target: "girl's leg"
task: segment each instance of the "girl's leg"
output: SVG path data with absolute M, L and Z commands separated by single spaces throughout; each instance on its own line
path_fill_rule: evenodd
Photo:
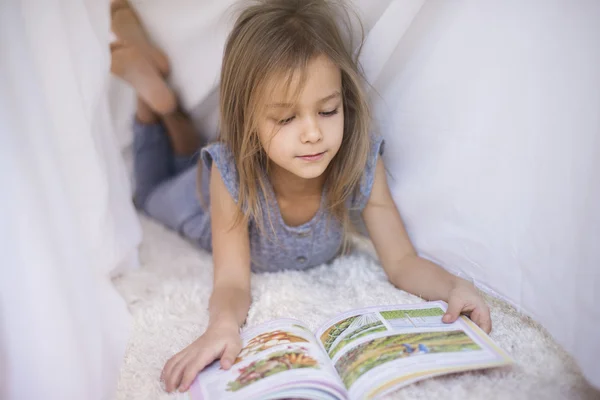
M 167 56 L 160 49 L 153 45 L 139 18 L 127 0 L 111 0 L 111 28 L 117 38 L 116 42 L 111 43 L 111 72 L 127 82 L 134 88 L 136 92 L 154 112 L 162 115 L 170 113 L 177 109 L 177 101 L 173 92 L 166 83 L 165 78 L 170 73 L 170 66 Z
M 193 165 L 180 173 L 168 179 L 156 187 L 147 198 L 144 211 L 150 216 L 164 225 L 176 231 L 185 237 L 193 241 L 201 247 L 207 250 L 211 250 L 211 236 L 210 213 L 208 209 L 209 204 L 201 203 L 197 187 L 197 165 Z
M 148 197 L 160 184 L 171 178 L 174 173 L 174 160 L 172 148 L 166 131 L 158 116 L 142 99 L 138 97 L 136 114 L 133 126 L 134 177 L 135 181 L 135 189 L 134 202 L 138 208 L 145 210 Z
M 183 115 L 166 117 L 174 124 L 169 132 L 164 125 L 165 118 L 157 115 L 139 98 L 134 127 L 134 168 L 136 184 L 135 202 L 137 206 L 154 219 L 195 242 L 201 247 L 210 251 L 211 246 L 210 215 L 204 208 L 205 204 L 199 200 L 197 185 L 197 168 L 195 156 L 198 149 L 190 147 L 173 151 L 172 138 L 186 135 L 195 136 L 191 122 Z M 203 177 L 203 186 L 208 187 L 208 177 Z
M 153 44 L 144 28 L 140 19 L 127 0 L 111 0 L 111 29 L 120 41 L 124 42 L 126 45 L 135 47 L 141 51 L 143 55 L 151 61 L 159 70 L 163 76 L 168 76 L 170 68 L 168 59 L 164 52 Z
M 182 112 L 178 110 L 172 113 L 161 116 L 157 115 L 142 99 L 138 98 L 138 104 L 136 112 L 136 120 L 134 124 L 134 138 L 136 193 L 136 204 L 141 207 L 154 188 L 166 180 L 179 174 L 193 166 L 196 162 L 200 144 L 200 140 L 190 119 Z
M 196 157 L 201 145 L 200 139 L 190 118 L 178 108 L 176 111 L 162 116 L 162 121 L 168 133 L 174 154 L 175 173 L 177 173 L 190 167 L 196 161 Z
M 144 101 L 144 100 L 139 97 L 137 99 L 137 104 L 135 116 L 136 120 L 142 124 L 155 124 L 160 122 L 160 116 L 153 111 Z
M 129 45 L 119 41 L 111 44 L 111 73 L 129 83 L 135 90 L 138 96 L 156 113 L 162 115 L 174 112 L 177 108 L 177 100 L 174 93 L 167 84 L 160 70 L 147 58 L 142 53 L 137 47 Z

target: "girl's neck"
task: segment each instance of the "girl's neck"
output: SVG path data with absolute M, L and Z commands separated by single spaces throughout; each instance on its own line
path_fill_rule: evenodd
M 269 178 L 274 192 L 277 197 L 292 198 L 312 197 L 316 195 L 321 195 L 326 179 L 326 173 L 314 179 L 304 179 L 276 165 L 272 164 L 269 169 Z

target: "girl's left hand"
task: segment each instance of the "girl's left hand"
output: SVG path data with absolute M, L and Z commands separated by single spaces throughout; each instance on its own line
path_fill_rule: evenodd
M 448 299 L 448 308 L 446 313 L 441 320 L 445 323 L 451 323 L 456 321 L 461 314 L 468 315 L 472 321 L 476 323 L 482 330 L 489 334 L 491 332 L 492 326 L 489 308 L 482 297 L 479 294 L 473 285 L 465 281 L 460 282 L 450 291 Z

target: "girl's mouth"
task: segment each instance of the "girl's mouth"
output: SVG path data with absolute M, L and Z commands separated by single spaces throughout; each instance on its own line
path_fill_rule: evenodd
M 324 152 L 306 155 L 299 156 L 297 157 L 305 161 L 312 162 L 318 161 L 322 159 L 324 157 L 325 151 Z

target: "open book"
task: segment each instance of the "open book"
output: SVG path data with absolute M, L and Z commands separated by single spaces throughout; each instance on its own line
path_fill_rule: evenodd
M 444 324 L 441 319 L 448 306 L 443 302 L 429 302 L 418 304 L 374 307 L 350 311 L 339 315 L 312 332 L 300 320 L 280 319 L 246 330 L 242 335 L 244 347 L 230 370 L 222 370 L 218 360 L 199 374 L 185 397 L 192 400 L 250 399 L 370 399 L 384 395 L 416 381 L 443 374 L 512 364 L 511 358 L 503 351 L 478 327 L 466 317 L 462 317 L 452 324 Z

